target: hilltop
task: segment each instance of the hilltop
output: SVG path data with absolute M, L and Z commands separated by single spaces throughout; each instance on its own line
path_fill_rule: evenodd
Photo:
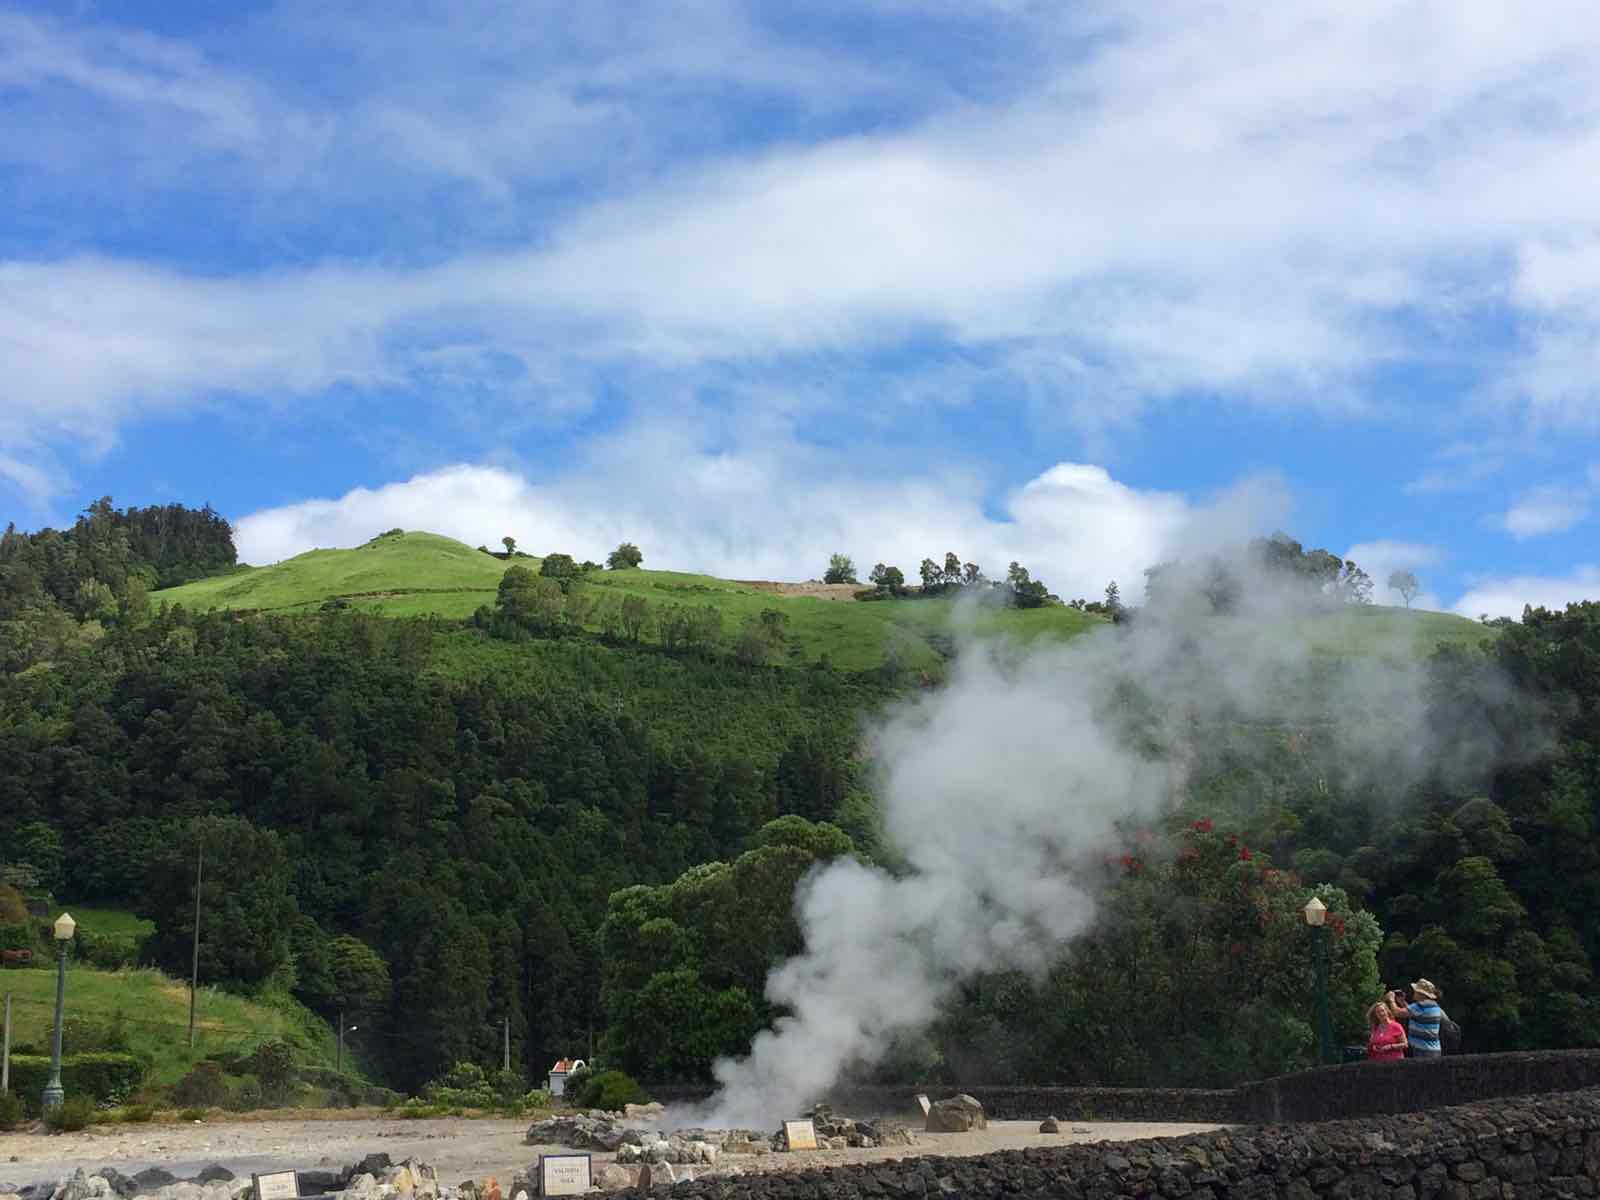
M 927 667 L 940 658 L 941 641 L 954 635 L 956 618 L 977 633 L 1002 633 L 1026 639 L 1039 636 L 1070 637 L 1106 623 L 1102 617 L 1061 606 L 1025 610 L 964 608 L 959 614 L 950 602 L 901 600 L 866 603 L 852 599 L 853 587 L 728 580 L 707 575 L 637 568 L 589 571 L 583 582 L 596 595 L 639 596 L 653 605 L 713 606 L 731 631 L 768 609 L 786 616 L 792 666 L 817 662 L 822 656 L 841 669 L 869 669 L 880 666 L 891 643 L 907 667 Z M 436 534 L 409 531 L 386 534 L 351 550 L 314 550 L 268 567 L 248 568 L 153 593 L 152 602 L 193 608 L 282 613 L 311 612 L 338 601 L 387 616 L 469 618 L 480 606 L 493 605 L 501 576 L 513 564 L 538 572 L 543 559 L 521 553 L 509 560 Z
M 1105 624 L 1103 616 L 1056 604 L 1023 610 L 951 603 L 947 600 L 856 601 L 851 587 L 723 579 L 707 575 L 639 568 L 589 571 L 583 582 L 596 596 L 638 596 L 655 605 L 712 606 L 721 614 L 726 629 L 735 630 L 765 610 L 777 610 L 787 618 L 790 666 L 814 663 L 823 657 L 841 669 L 870 669 L 880 665 L 891 648 L 908 668 L 926 668 L 946 656 L 958 631 L 1031 640 L 1038 637 L 1069 638 Z M 284 613 L 315 612 L 331 602 L 396 617 L 429 615 L 462 620 L 494 601 L 501 576 L 513 563 L 537 572 L 543 559 L 520 553 L 510 560 L 433 533 L 393 531 L 352 550 L 316 549 L 268 567 L 248 568 L 153 593 L 151 601 L 195 609 Z M 1316 652 L 1337 656 L 1372 653 L 1426 653 L 1439 643 L 1474 645 L 1492 633 L 1477 622 L 1450 614 L 1371 606 L 1349 606 L 1344 610 L 1306 620 L 1298 630 Z

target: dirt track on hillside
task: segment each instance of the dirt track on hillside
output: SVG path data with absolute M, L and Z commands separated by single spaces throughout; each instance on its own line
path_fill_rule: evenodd
M 739 586 L 773 594 L 788 596 L 807 596 L 826 600 L 843 601 L 852 601 L 856 592 L 866 585 L 858 584 L 830 584 L 814 581 L 795 583 L 764 581 L 735 580 Z
M 492 1175 L 503 1181 L 558 1147 L 528 1146 L 522 1142 L 529 1120 L 475 1119 L 402 1120 L 368 1114 L 327 1120 L 283 1119 L 105 1126 L 70 1134 L 16 1133 L 0 1135 L 0 1192 L 10 1185 L 64 1177 L 80 1166 L 88 1170 L 110 1165 L 128 1175 L 148 1166 L 160 1166 L 183 1178 L 216 1161 L 239 1175 L 292 1168 L 342 1168 L 373 1152 L 385 1152 L 396 1162 L 411 1156 L 434 1166 L 443 1184 Z M 987 1131 L 942 1135 L 918 1133 L 915 1146 L 738 1156 L 729 1160 L 745 1171 L 789 1170 L 932 1155 L 965 1156 L 1021 1147 L 1179 1135 L 1218 1127 L 1188 1124 L 1063 1122 L 1061 1135 L 1040 1135 L 1035 1122 L 995 1121 Z M 596 1166 L 615 1155 L 596 1153 Z

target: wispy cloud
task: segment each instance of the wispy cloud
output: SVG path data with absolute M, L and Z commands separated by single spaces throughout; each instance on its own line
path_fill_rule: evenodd
M 129 32 L 17 16 L 0 25 L 0 69 L 36 122 L 10 123 L 12 159 L 31 162 L 40 207 L 105 178 L 93 146 L 132 132 L 128 208 L 181 194 L 191 218 L 227 222 L 242 251 L 228 270 L 153 248 L 145 259 L 92 253 L 32 256 L 0 265 L 0 347 L 19 368 L 0 384 L 0 440 L 14 455 L 92 423 L 106 437 L 146 412 L 222 403 L 291 404 L 340 386 L 422 392 L 428 363 L 514 362 L 564 396 L 619 363 L 691 388 L 722 367 L 796 378 L 822 357 L 860 368 L 909 345 L 977 351 L 1017 377 L 1044 380 L 1029 396 L 1091 426 L 1201 396 L 1383 420 L 1389 404 L 1368 385 L 1375 370 L 1447 356 L 1484 381 L 1477 396 L 1541 425 L 1583 427 L 1592 419 L 1600 233 L 1600 29 L 1584 4 L 1556 2 L 1515 14 L 1488 4 L 1161 7 L 1128 4 L 863 10 L 862 21 L 950 21 L 974 50 L 958 69 L 913 43 L 894 58 L 778 24 L 761 7 L 711 0 L 664 10 L 441 4 L 402 24 L 336 6 L 293 4 L 249 26 L 258 59 Z M 506 389 L 506 408 L 544 404 L 537 389 Z M 348 71 L 323 72 L 318 54 L 346 56 Z M 1435 472 L 1412 484 L 1428 494 L 1450 482 Z
M 1520 540 L 1567 531 L 1588 517 L 1591 504 L 1590 488 L 1545 485 L 1526 490 L 1518 494 L 1506 511 L 1492 519 L 1492 524 Z
M 1480 616 L 1520 618 L 1524 605 L 1560 610 L 1570 603 L 1585 600 L 1600 600 L 1600 566 L 1583 563 L 1564 575 L 1514 575 L 1486 577 L 1475 581 L 1469 589 L 1454 605 L 1454 610 L 1462 615 L 1476 618 Z

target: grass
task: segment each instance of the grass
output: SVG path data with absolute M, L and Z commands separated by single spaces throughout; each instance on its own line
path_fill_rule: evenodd
M 495 600 L 499 580 L 509 563 L 437 534 L 411 532 L 382 536 L 355 550 L 315 550 L 269 567 L 247 569 L 154 593 L 154 602 L 191 608 L 282 613 L 315 612 L 329 599 L 342 598 L 355 607 L 393 617 L 432 615 L 463 620 Z M 909 669 L 928 670 L 940 662 L 939 635 L 953 636 L 964 613 L 948 602 L 907 600 L 866 603 L 807 596 L 788 596 L 738 582 L 692 573 L 631 569 L 590 573 L 585 583 L 596 597 L 636 595 L 647 599 L 653 607 L 714 605 L 722 614 L 726 634 L 734 635 L 744 622 L 771 608 L 786 614 L 790 644 L 799 648 L 790 665 L 815 664 L 825 653 L 835 666 L 850 671 L 880 666 L 891 644 Z M 1100 619 L 1068 609 L 1054 608 L 1024 612 L 1000 610 L 977 616 L 972 625 L 980 632 L 1012 634 L 1024 638 L 1074 635 Z M 537 572 L 543 559 L 524 555 L 512 561 Z
M 105 936 L 142 937 L 154 932 L 154 923 L 126 911 L 63 903 L 55 905 L 54 911 L 70 913 L 76 923 L 79 931 Z
M 188 986 L 149 968 L 106 971 L 69 964 L 66 983 L 65 1053 L 72 1053 L 73 1018 L 123 1029 L 130 1051 L 153 1065 L 149 1083 L 163 1085 L 177 1081 L 198 1061 L 215 1051 L 253 1046 L 265 1040 L 282 1039 L 296 1046 L 298 1058 L 309 1064 L 332 1066 L 336 1057 L 332 1031 L 292 1001 L 266 1003 L 203 987 L 197 993 L 196 1038 L 192 1048 L 187 1042 Z M 35 1052 L 48 1053 L 55 998 L 56 971 L 52 969 L 12 969 L 0 974 L 0 992 L 13 995 L 13 1046 L 31 1046 Z
M 787 616 L 791 667 L 815 663 L 824 655 L 840 670 L 868 670 L 880 666 L 891 649 L 913 671 L 933 671 L 963 633 L 1007 636 L 1026 642 L 1043 637 L 1068 639 L 1105 623 L 1101 617 L 1058 606 L 1021 611 L 940 600 L 907 599 L 867 602 L 781 594 L 746 583 L 693 573 L 631 569 L 590 573 L 585 584 L 595 597 L 635 595 L 647 599 L 653 607 L 712 605 L 722 614 L 724 631 L 731 638 L 745 622 L 772 608 Z M 250 568 L 155 593 L 154 601 L 193 608 L 282 613 L 313 613 L 332 598 L 384 616 L 466 619 L 482 605 L 491 605 L 508 562 L 434 533 L 407 532 L 380 536 L 358 549 L 312 551 L 268 567 Z M 1494 632 L 1471 620 L 1449 614 L 1369 606 L 1352 607 L 1299 622 L 1294 631 L 1307 639 L 1315 653 L 1331 656 L 1424 654 L 1440 642 L 1474 646 Z M 542 559 L 522 555 L 513 561 L 537 572 Z

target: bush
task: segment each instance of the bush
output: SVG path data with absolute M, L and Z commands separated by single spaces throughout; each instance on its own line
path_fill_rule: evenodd
M 138 1124 L 147 1123 L 153 1120 L 155 1112 L 154 1106 L 147 1104 L 130 1104 L 121 1109 L 116 1118 L 122 1123 Z
M 81 1095 L 95 1102 L 116 1104 L 132 1096 L 138 1089 L 146 1073 L 146 1065 L 132 1055 L 112 1051 L 64 1055 L 62 1061 L 62 1085 L 67 1096 Z M 11 1085 L 20 1096 L 41 1093 L 49 1078 L 50 1058 L 43 1055 L 13 1054 L 11 1062 Z
M 580 1097 L 579 1107 L 609 1111 L 619 1111 L 630 1103 L 644 1103 L 648 1101 L 648 1096 L 641 1085 L 629 1075 L 619 1070 L 606 1070 L 585 1081 Z
M 43 1118 L 46 1128 L 53 1132 L 63 1132 L 80 1131 L 88 1127 L 95 1120 L 95 1109 L 93 1101 L 87 1096 L 78 1095 L 67 1097 L 60 1106 L 45 1113 Z
M 100 934 L 80 932 L 75 938 L 77 958 L 89 965 L 106 970 L 112 970 L 135 967 L 139 964 L 143 938 L 126 934 Z
M 20 1098 L 11 1091 L 0 1093 L 0 1131 L 9 1131 L 21 1124 L 25 1116 L 24 1107 Z
M 172 1086 L 171 1099 L 173 1103 L 190 1108 L 207 1108 L 224 1106 L 228 1102 L 230 1091 L 220 1066 L 215 1062 L 207 1060 L 198 1063 L 177 1083 Z
M 542 1088 L 536 1088 L 526 1092 L 520 1099 L 520 1106 L 524 1111 L 548 1109 L 554 1106 L 554 1097 L 549 1090 Z
M 259 1080 L 261 1096 L 269 1106 L 280 1106 L 287 1101 L 297 1077 L 292 1049 L 287 1042 L 276 1040 L 262 1043 L 257 1049 L 250 1064 L 251 1071 Z
M 208 1115 L 208 1109 L 200 1107 L 188 1107 L 179 1112 L 178 1119 L 187 1122 L 195 1122 L 204 1121 Z
M 449 1109 L 477 1108 L 482 1109 L 494 1108 L 503 1103 L 503 1096 L 481 1067 L 469 1060 L 456 1063 L 445 1075 L 424 1087 L 424 1095 L 434 1105 Z M 520 1094 L 523 1082 L 518 1076 L 513 1095 Z
M 232 1086 L 223 1106 L 232 1112 L 248 1112 L 266 1106 L 263 1088 L 259 1080 L 253 1076 L 245 1076 Z

